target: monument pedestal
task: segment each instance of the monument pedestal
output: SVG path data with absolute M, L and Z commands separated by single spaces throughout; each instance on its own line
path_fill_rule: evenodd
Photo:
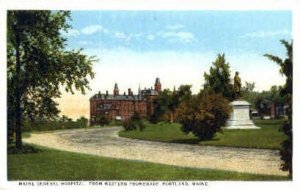
M 255 126 L 253 122 L 250 118 L 250 103 L 249 103 L 245 101 L 234 101 L 229 104 L 232 106 L 232 113 L 230 118 L 227 122 L 227 126 L 226 129 L 260 129 L 260 127 Z

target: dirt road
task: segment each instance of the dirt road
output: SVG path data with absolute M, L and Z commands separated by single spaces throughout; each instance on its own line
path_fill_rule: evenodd
M 111 127 L 107 128 L 97 128 L 64 130 L 47 133 L 31 134 L 31 137 L 23 140 L 26 142 L 54 148 L 68 151 L 84 153 L 94 155 L 134 160 L 146 161 L 171 165 L 183 166 L 184 167 L 207 168 L 213 169 L 228 170 L 251 173 L 275 175 L 287 175 L 287 172 L 280 171 L 280 161 L 279 152 L 275 150 L 236 148 L 226 147 L 204 146 L 191 145 L 172 143 L 166 143 L 146 141 L 124 138 L 118 136 L 118 132 L 123 128 L 117 127 Z

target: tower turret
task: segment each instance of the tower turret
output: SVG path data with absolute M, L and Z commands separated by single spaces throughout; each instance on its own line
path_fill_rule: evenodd
M 114 90 L 113 89 L 114 95 L 115 96 L 119 95 L 119 91 L 117 83 L 115 83 Z
M 141 100 L 142 99 L 141 88 L 140 90 L 140 85 L 139 83 L 138 94 L 138 99 Z
M 154 87 L 157 92 L 160 93 L 161 91 L 161 86 L 160 79 L 158 78 L 156 78 Z

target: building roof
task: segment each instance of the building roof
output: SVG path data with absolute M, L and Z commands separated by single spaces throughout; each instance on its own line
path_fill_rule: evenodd
M 115 83 L 114 90 L 114 94 L 108 94 L 108 91 L 106 91 L 105 95 L 103 92 L 103 95 L 100 91 L 89 99 L 91 100 L 95 99 L 110 100 L 126 100 L 137 101 L 146 100 L 146 96 L 158 96 L 159 94 L 156 90 L 151 87 L 152 88 L 146 88 L 143 90 L 140 89 L 140 85 L 138 91 L 138 95 L 133 95 L 131 90 L 130 88 L 128 89 L 129 91 L 127 96 L 124 91 L 124 95 L 118 95 L 117 96 L 118 92 L 116 94 L 115 91 L 119 91 L 117 84 L 118 83 Z M 159 83 L 159 77 L 158 79 L 157 77 L 156 82 L 158 81 Z M 116 95 L 114 95 L 115 93 Z M 132 95 L 129 95 L 130 94 Z
M 93 99 L 98 99 L 113 100 L 124 100 L 139 101 L 144 100 L 146 99 L 138 95 L 130 95 L 132 96 L 124 95 L 115 95 L 107 94 L 109 95 L 104 94 L 100 94 L 98 93 L 91 97 L 91 101 Z
M 141 95 L 143 96 L 150 95 L 155 96 L 159 95 L 157 91 L 154 89 L 144 89 L 146 90 L 141 90 Z

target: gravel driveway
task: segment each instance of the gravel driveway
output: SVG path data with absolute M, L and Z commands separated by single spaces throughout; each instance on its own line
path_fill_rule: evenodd
M 84 153 L 101 156 L 152 162 L 187 167 L 217 169 L 251 173 L 275 175 L 287 175 L 288 173 L 280 170 L 280 160 L 279 151 L 262 149 L 237 148 L 225 147 L 205 146 L 191 145 L 172 143 L 153 142 L 119 137 L 118 132 L 123 128 L 117 127 L 111 127 L 107 128 L 99 128 L 77 129 L 64 130 L 47 133 L 31 134 L 31 137 L 23 140 L 26 142 L 54 148 L 68 151 Z

